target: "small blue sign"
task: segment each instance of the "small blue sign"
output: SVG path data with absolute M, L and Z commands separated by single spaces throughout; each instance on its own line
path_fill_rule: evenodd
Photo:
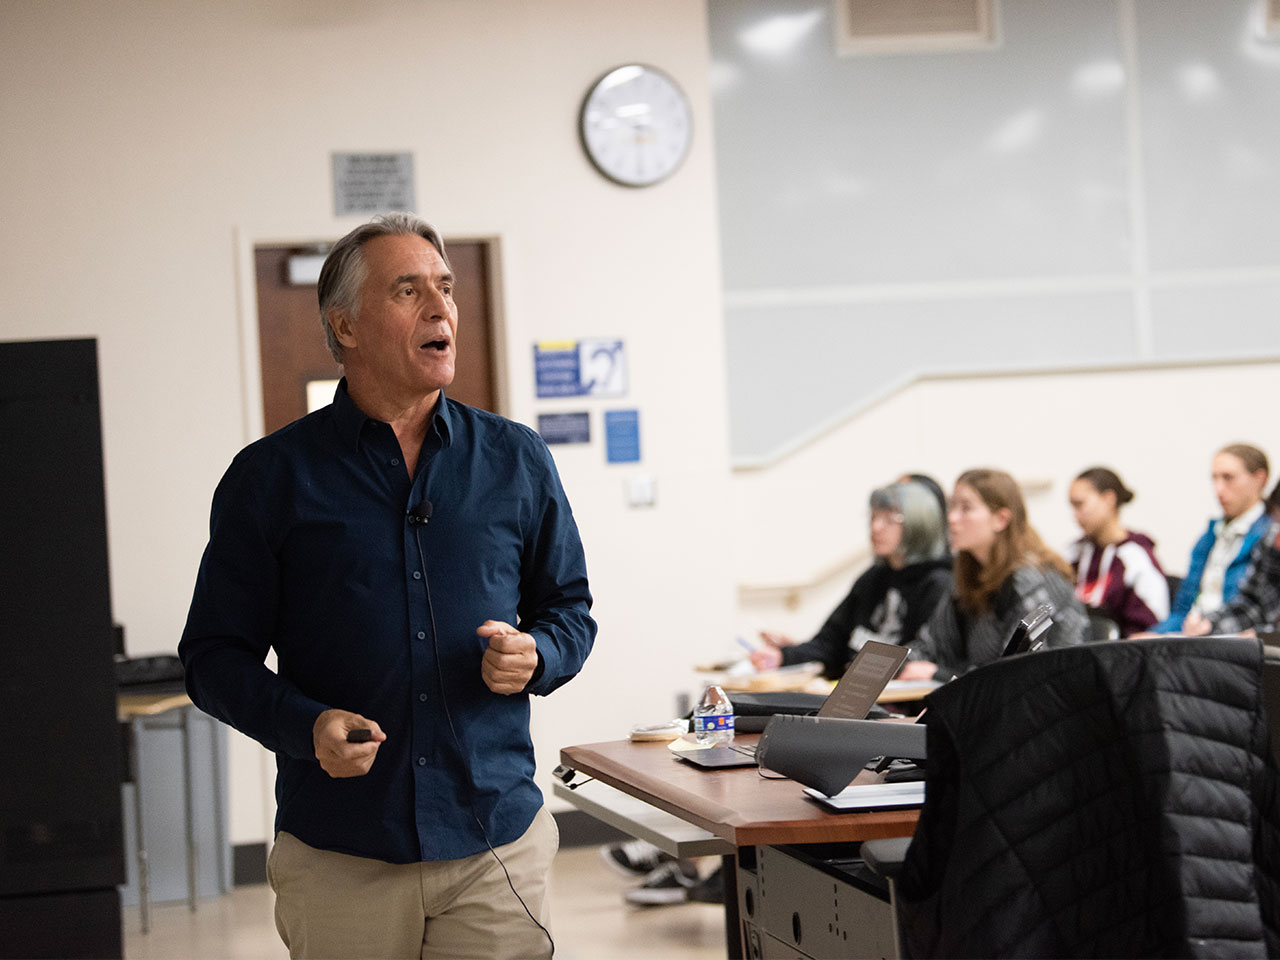
M 536 394 L 538 398 L 576 396 L 583 395 L 577 342 L 535 343 L 535 368 Z
M 640 443 L 638 417 L 638 410 L 605 411 L 605 422 L 607 457 L 608 463 L 632 463 L 640 461 Z
M 538 414 L 538 432 L 548 445 L 557 444 L 589 443 L 590 439 L 590 421 L 588 412 L 571 412 L 565 413 Z

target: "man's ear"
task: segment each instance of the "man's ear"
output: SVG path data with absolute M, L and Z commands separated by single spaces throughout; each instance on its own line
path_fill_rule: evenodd
M 1001 508 L 992 512 L 994 527 L 997 532 L 1002 532 L 1008 528 L 1012 514 L 1010 508 Z
M 353 320 L 346 310 L 334 309 L 329 312 L 328 322 L 336 340 L 343 349 L 350 349 L 356 346 L 356 339 Z

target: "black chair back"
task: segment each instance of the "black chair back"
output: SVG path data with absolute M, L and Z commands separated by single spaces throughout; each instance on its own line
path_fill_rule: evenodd
M 1279 956 L 1280 940 L 1280 772 L 1267 747 L 1262 644 L 1254 639 L 1213 637 L 1160 639 L 1082 645 L 997 661 L 942 687 L 927 698 L 927 790 L 920 820 L 894 887 L 904 955 L 954 957 Z

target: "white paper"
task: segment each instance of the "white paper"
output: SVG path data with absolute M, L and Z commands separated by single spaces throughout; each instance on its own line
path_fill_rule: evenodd
M 830 798 L 814 788 L 804 788 L 806 794 L 829 808 L 842 811 L 884 809 L 888 808 L 918 806 L 924 803 L 925 789 L 924 780 L 898 783 L 881 783 L 850 786 Z

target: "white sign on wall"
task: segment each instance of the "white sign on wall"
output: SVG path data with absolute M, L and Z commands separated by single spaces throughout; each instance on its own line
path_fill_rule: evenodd
M 628 390 L 625 345 L 621 339 L 591 339 L 576 341 L 544 341 L 534 345 L 536 393 L 538 398 L 589 396 L 614 397 L 625 396 Z
M 336 215 L 367 214 L 391 211 L 413 211 L 415 207 L 413 153 L 362 154 L 352 153 L 334 153 L 332 157 L 333 171 L 334 206 Z

